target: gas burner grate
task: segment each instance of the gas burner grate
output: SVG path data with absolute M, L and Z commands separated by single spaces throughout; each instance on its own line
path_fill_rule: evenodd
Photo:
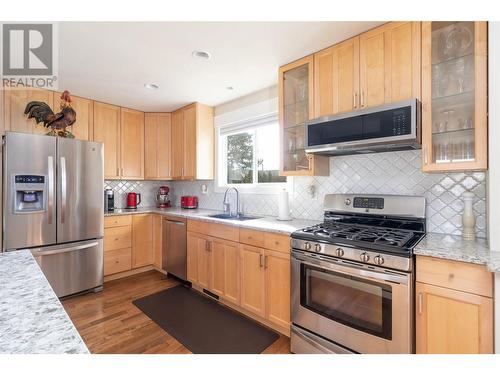
M 343 239 L 393 247 L 403 248 L 413 237 L 415 232 L 405 230 L 385 228 L 381 228 L 369 226 L 364 226 L 352 224 L 332 223 L 330 222 L 303 229 L 303 233 L 309 233 L 320 238 Z

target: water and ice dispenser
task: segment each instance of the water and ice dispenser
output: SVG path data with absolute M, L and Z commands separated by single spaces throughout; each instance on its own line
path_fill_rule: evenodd
M 29 213 L 46 211 L 46 176 L 42 175 L 13 175 L 12 177 L 14 188 L 14 213 Z

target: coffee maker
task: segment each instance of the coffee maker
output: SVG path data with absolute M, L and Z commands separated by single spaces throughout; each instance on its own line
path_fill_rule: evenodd
M 160 208 L 166 208 L 171 206 L 169 198 L 169 187 L 165 186 L 160 186 L 158 190 L 158 192 L 156 198 L 157 207 Z
M 111 189 L 105 189 L 104 194 L 104 211 L 107 212 L 113 212 L 114 210 L 114 191 Z

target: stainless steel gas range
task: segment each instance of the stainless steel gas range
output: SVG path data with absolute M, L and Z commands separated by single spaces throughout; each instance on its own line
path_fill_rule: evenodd
M 410 196 L 330 194 L 325 196 L 324 223 L 297 231 L 292 234 L 291 283 L 291 311 L 292 317 L 291 350 L 294 353 L 414 353 L 414 275 L 413 248 L 425 234 L 425 201 L 423 197 Z

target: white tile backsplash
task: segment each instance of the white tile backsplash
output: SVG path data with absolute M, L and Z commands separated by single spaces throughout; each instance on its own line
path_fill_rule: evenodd
M 424 195 L 427 203 L 427 230 L 440 233 L 461 234 L 461 217 L 463 206 L 461 195 L 464 191 L 471 191 L 476 195 L 474 209 L 477 219 L 476 227 L 478 237 L 486 237 L 486 201 L 485 182 L 486 174 L 482 172 L 452 173 L 438 173 L 426 174 L 421 171 L 421 152 L 417 150 L 362 155 L 339 156 L 330 158 L 330 177 L 294 177 L 290 205 L 293 217 L 317 220 L 321 220 L 324 194 L 333 193 L 397 194 L 406 195 Z M 169 184 L 172 188 L 171 198 L 174 205 L 179 205 L 181 195 L 197 195 L 199 199 L 199 208 L 222 210 L 223 193 L 215 193 L 213 181 L 176 181 Z M 278 211 L 277 195 L 254 194 L 240 194 L 242 211 L 249 214 L 260 215 L 277 215 Z M 201 184 L 208 184 L 208 195 L 201 194 Z M 311 198 L 310 185 L 314 186 L 315 194 Z M 230 202 L 234 208 L 234 194 L 231 193 Z M 135 182 L 149 187 L 147 181 Z
M 126 199 L 127 193 L 131 192 L 140 193 L 141 195 L 141 200 L 140 207 L 152 206 L 156 206 L 156 196 L 159 186 L 166 186 L 171 187 L 173 183 L 165 181 L 144 181 L 122 180 L 106 180 L 104 186 L 105 189 L 111 189 L 114 191 L 115 201 L 115 208 L 122 208 L 126 207 Z

